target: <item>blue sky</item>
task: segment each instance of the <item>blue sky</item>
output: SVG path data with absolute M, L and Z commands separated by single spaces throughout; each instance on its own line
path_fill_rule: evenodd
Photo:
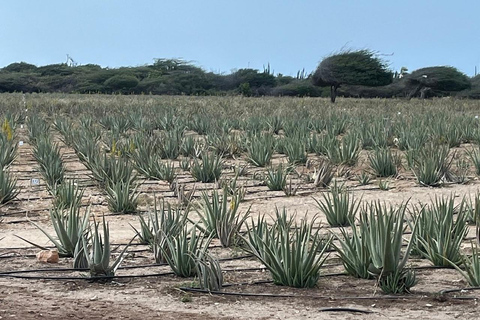
M 209 71 L 229 73 L 234 69 L 250 67 L 260 69 L 269 63 L 274 72 L 293 76 L 299 70 L 313 71 L 322 58 L 343 48 L 360 49 L 369 48 L 385 55 L 393 71 L 405 66 L 411 71 L 423 67 L 438 65 L 451 65 L 472 76 L 476 65 L 480 71 L 480 0 L 447 1 L 443 0 L 339 0 L 323 1 L 303 0 L 289 1 L 275 0 L 240 1 L 218 0 L 157 0 L 118 1 L 109 0 L 58 1 L 20 0 L 10 1 L 4 0 L 0 2 L 0 67 L 22 61 L 40 65 L 65 62 L 67 53 L 80 64 L 93 63 L 108 67 L 135 66 L 152 63 L 154 58 L 183 58 Z

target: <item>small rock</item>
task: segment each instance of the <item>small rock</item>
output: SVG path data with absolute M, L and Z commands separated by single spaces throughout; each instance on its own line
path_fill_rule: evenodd
M 43 250 L 39 252 L 38 252 L 36 256 L 38 261 L 44 263 L 58 263 L 59 261 L 59 255 L 57 250 Z

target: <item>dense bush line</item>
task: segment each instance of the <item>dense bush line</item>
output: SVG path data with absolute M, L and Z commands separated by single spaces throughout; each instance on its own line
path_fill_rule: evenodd
M 134 67 L 108 68 L 93 64 L 70 66 L 64 63 L 41 66 L 36 66 L 25 62 L 13 63 L 0 70 L 0 92 L 19 92 L 30 93 L 39 92 L 126 94 L 185 95 L 233 95 L 256 96 L 300 96 L 323 97 L 330 96 L 330 87 L 318 86 L 313 73 L 309 75 L 300 71 L 295 77 L 272 73 L 269 67 L 259 70 L 247 68 L 236 70 L 228 74 L 220 74 L 209 72 L 183 60 L 167 59 L 156 59 L 153 64 Z M 365 82 L 367 86 L 347 82 L 338 87 L 338 95 L 348 97 L 380 97 L 384 98 L 397 97 L 428 97 L 453 95 L 461 97 L 480 98 L 480 84 L 479 77 L 469 78 L 452 67 L 431 67 L 417 70 L 402 77 L 389 71 L 387 74 L 390 79 L 380 86 L 370 86 L 370 82 Z

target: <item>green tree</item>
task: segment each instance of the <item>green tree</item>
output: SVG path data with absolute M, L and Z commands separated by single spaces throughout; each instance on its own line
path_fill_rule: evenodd
M 347 51 L 332 55 L 322 60 L 312 77 L 314 85 L 321 86 L 329 86 L 331 89 L 331 101 L 335 102 L 338 88 L 343 84 L 350 85 L 377 86 L 383 86 L 392 82 L 393 78 L 393 74 L 388 68 L 387 64 L 383 61 L 373 52 L 369 50 L 360 50 L 356 51 Z
M 447 95 L 452 92 L 456 92 L 471 88 L 471 81 L 467 76 L 455 68 L 447 66 L 436 66 L 432 67 L 429 67 L 416 70 L 406 77 L 407 83 L 410 91 L 409 98 L 420 95 L 421 98 L 425 98 L 432 95 L 437 96 Z
M 106 88 L 107 88 L 113 92 L 117 92 L 126 93 L 131 92 L 133 88 L 137 86 L 139 82 L 137 78 L 135 76 L 127 74 L 118 74 L 113 76 L 106 80 L 104 84 Z
M 13 63 L 1 69 L 1 72 L 35 72 L 37 68 L 35 65 L 26 63 L 27 62 L 20 62 L 18 63 Z

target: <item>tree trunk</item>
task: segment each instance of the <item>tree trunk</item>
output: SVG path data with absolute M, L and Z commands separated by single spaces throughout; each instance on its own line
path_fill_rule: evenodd
M 337 92 L 337 90 L 338 86 L 331 86 L 331 93 L 330 98 L 331 96 L 331 102 L 334 103 L 335 103 Z
M 424 87 L 424 85 L 423 84 L 419 84 L 415 89 L 410 92 L 407 98 L 410 99 L 416 96 Z
M 422 99 L 426 99 L 427 97 L 427 93 L 428 95 L 431 90 L 431 88 L 429 87 L 425 87 L 420 90 L 420 98 Z

